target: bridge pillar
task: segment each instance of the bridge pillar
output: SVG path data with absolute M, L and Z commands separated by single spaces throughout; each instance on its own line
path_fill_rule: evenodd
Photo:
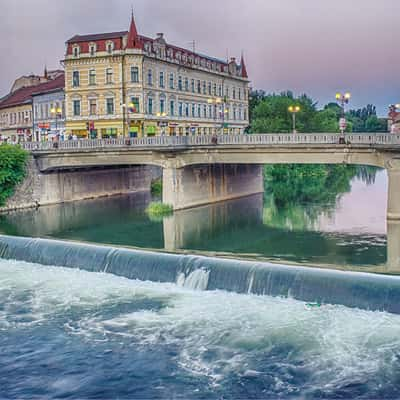
M 400 220 L 388 220 L 387 223 L 387 272 L 400 273 Z
M 400 159 L 393 159 L 387 162 L 388 184 L 388 199 L 387 220 L 400 220 Z
M 222 164 L 210 164 L 206 165 L 196 165 L 177 168 L 170 166 L 163 167 L 163 202 L 172 206 L 174 210 L 185 209 L 218 202 L 248 196 L 253 194 L 262 193 L 264 189 L 263 182 L 262 166 L 258 165 L 236 164 L 238 165 Z

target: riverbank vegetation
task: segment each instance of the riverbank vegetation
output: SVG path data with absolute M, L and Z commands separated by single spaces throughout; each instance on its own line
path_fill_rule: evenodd
M 160 178 L 153 181 L 152 180 L 151 187 L 151 192 L 153 196 L 158 196 L 158 197 L 162 195 L 162 178 Z
M 173 209 L 171 205 L 165 204 L 161 202 L 154 202 L 150 203 L 146 210 L 146 213 L 151 217 L 162 217 L 171 215 L 173 213 Z
M 2 144 L 0 147 L 0 206 L 4 206 L 6 202 L 13 194 L 17 185 L 23 181 L 26 173 L 26 164 L 28 156 L 28 153 L 19 147 L 14 145 Z

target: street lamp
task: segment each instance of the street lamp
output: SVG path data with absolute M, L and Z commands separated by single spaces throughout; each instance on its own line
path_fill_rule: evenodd
M 61 107 L 52 107 L 50 111 L 53 116 L 55 117 L 56 127 L 56 133 L 58 133 L 58 117 L 61 116 L 62 112 L 62 111 Z
M 342 114 L 339 123 L 341 133 L 343 136 L 347 125 L 345 115 L 345 105 L 348 104 L 351 98 L 351 94 L 348 92 L 344 93 L 346 94 L 338 93 L 336 95 L 336 99 L 339 104 L 340 104 L 341 108 L 341 112 Z
M 288 107 L 288 111 L 292 114 L 293 126 L 293 133 L 295 134 L 297 133 L 296 128 L 296 114 L 300 112 L 301 110 L 300 106 L 296 106 L 292 105 Z
M 122 105 L 124 117 L 124 120 L 126 117 L 126 127 L 124 122 L 124 138 L 127 136 L 125 131 L 128 130 L 128 134 L 129 136 L 130 123 L 130 119 L 129 112 L 133 111 L 135 108 L 135 106 L 133 102 L 130 102 L 128 105 L 124 103 Z M 126 128 L 127 125 L 127 129 Z
M 159 119 L 160 117 L 160 125 L 162 128 L 162 133 L 163 137 L 165 134 L 165 130 L 166 124 L 165 120 L 163 123 L 162 118 L 167 118 L 167 113 L 165 112 L 157 112 L 156 115 Z
M 207 100 L 209 104 L 214 104 L 215 110 L 216 115 L 217 113 L 217 109 L 218 105 L 222 105 L 220 109 L 220 114 L 222 122 L 222 129 L 221 127 L 222 132 L 221 132 L 223 135 L 223 132 L 225 124 L 225 116 L 229 111 L 226 107 L 227 100 L 225 96 L 222 100 L 220 97 L 216 97 L 218 98 L 211 98 Z

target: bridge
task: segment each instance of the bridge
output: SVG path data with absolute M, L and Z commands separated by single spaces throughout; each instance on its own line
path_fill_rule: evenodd
M 86 171 L 102 168 L 134 168 L 146 166 L 162 167 L 163 173 L 163 201 L 171 205 L 177 210 L 263 192 L 262 165 L 282 163 L 289 164 L 353 164 L 377 166 L 388 170 L 389 182 L 388 219 L 400 219 L 400 134 L 349 134 L 342 138 L 337 134 L 313 133 L 311 134 L 276 134 L 205 136 L 185 136 L 179 137 L 163 136 L 142 138 L 124 139 L 76 140 L 56 142 L 23 142 L 22 147 L 31 152 L 34 160 L 34 165 L 42 176 L 58 175 L 60 182 L 60 175 L 74 171 Z M 61 192 L 67 193 L 64 187 Z

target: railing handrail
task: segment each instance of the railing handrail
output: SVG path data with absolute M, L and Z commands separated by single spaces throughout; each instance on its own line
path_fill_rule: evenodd
M 185 136 L 159 136 L 139 138 L 93 139 L 84 139 L 53 142 L 26 142 L 20 143 L 21 147 L 28 151 L 74 151 L 83 149 L 90 150 L 100 150 L 106 148 L 128 148 L 189 147 L 219 145 L 283 145 L 287 146 L 298 145 L 308 145 L 312 144 L 319 145 L 357 144 L 373 146 L 376 145 L 391 145 L 400 146 L 400 134 L 372 133 L 356 133 L 344 135 L 344 143 L 340 135 L 335 133 L 299 133 L 295 134 L 283 133 L 281 134 L 272 133 L 268 134 L 228 135 L 213 136 L 209 135 Z

